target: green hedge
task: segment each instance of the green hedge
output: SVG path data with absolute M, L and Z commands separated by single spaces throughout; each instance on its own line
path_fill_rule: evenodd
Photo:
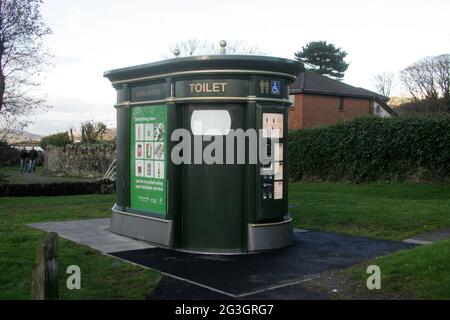
M 368 182 L 378 180 L 400 180 L 411 179 L 437 181 L 444 181 L 450 179 L 450 115 L 440 115 L 436 116 L 402 117 L 385 118 L 369 117 L 340 122 L 336 125 L 290 131 L 289 136 L 289 170 L 291 179 L 310 181 L 341 181 Z
M 0 183 L 0 197 L 17 197 L 40 196 L 51 196 L 70 195 L 93 194 L 110 194 L 115 192 L 116 182 L 106 179 L 93 181 L 71 182 L 47 183 L 23 184 L 16 184 Z
M 61 146 L 71 143 L 71 141 L 67 132 L 62 132 L 54 134 L 42 138 L 40 142 L 40 146 L 44 149 L 46 149 L 48 145 Z

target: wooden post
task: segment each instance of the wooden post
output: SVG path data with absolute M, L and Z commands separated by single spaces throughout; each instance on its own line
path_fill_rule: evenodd
M 37 263 L 32 274 L 32 300 L 56 300 L 59 298 L 58 281 L 58 234 L 53 232 L 48 234 L 44 240 L 37 246 Z

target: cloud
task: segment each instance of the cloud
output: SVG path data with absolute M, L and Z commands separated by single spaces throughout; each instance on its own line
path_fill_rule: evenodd
M 56 64 L 54 65 L 65 64 L 75 64 L 84 62 L 84 60 L 78 57 L 73 56 L 57 55 L 56 55 L 53 61 Z
M 77 126 L 83 121 L 92 119 L 115 124 L 115 111 L 112 106 L 115 101 L 115 93 L 109 82 L 101 75 L 106 70 L 155 61 L 165 54 L 170 55 L 169 46 L 183 39 L 192 38 L 206 39 L 215 43 L 222 39 L 239 39 L 256 44 L 270 55 L 293 58 L 293 54 L 310 40 L 329 40 L 349 52 L 348 59 L 351 63 L 344 80 L 352 85 L 371 89 L 371 78 L 374 74 L 388 70 L 396 72 L 424 56 L 448 52 L 450 2 L 438 0 L 413 0 L 403 1 L 381 0 L 377 2 L 348 1 L 302 2 L 291 0 L 279 4 L 269 0 L 258 1 L 257 7 L 250 1 L 231 0 L 222 2 L 202 1 L 109 1 L 67 0 L 67 1 L 45 1 L 43 15 L 54 31 L 49 46 L 55 57 L 55 68 L 49 72 L 41 88 L 54 108 L 48 112 L 37 117 L 30 131 L 47 134 Z M 274 9 L 284 9 L 282 20 L 274 18 Z M 167 26 L 167 20 L 176 22 Z
M 68 130 L 72 127 L 78 128 L 82 122 L 91 120 L 96 121 L 100 121 L 104 123 L 109 127 L 116 127 L 116 110 L 111 106 L 96 104 L 83 99 L 66 98 L 62 97 L 56 97 L 58 98 L 49 99 L 49 104 L 53 106 L 48 112 L 37 114 L 32 117 L 33 124 L 28 127 L 26 131 L 39 134 L 45 134 L 45 135 Z

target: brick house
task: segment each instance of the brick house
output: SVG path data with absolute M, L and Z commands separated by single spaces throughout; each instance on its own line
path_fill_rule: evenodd
M 333 124 L 342 119 L 348 119 L 373 114 L 383 117 L 389 117 L 397 115 L 387 104 L 388 98 L 371 91 L 361 88 L 355 87 L 319 74 L 313 71 L 306 71 L 299 74 L 298 78 L 290 87 L 290 99 L 293 103 L 289 110 L 289 129 L 295 129 L 311 127 L 319 125 L 328 125 Z

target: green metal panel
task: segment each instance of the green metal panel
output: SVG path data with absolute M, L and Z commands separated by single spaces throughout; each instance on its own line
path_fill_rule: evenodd
M 126 212 L 150 216 L 145 222 L 154 227 L 152 218 L 162 223 L 168 223 L 172 226 L 163 238 L 148 237 L 148 241 L 173 238 L 173 246 L 200 251 L 228 252 L 245 251 L 251 246 L 257 248 L 262 246 L 251 239 L 247 241 L 249 224 L 283 221 L 287 211 L 287 169 L 283 174 L 283 199 L 262 200 L 260 165 L 251 164 L 241 165 L 175 165 L 170 160 L 171 151 L 177 143 L 170 141 L 170 134 L 177 128 L 190 128 L 190 117 L 194 109 L 227 109 L 231 114 L 232 128 L 261 129 L 263 112 L 275 112 L 284 114 L 285 138 L 287 134 L 287 103 L 289 82 L 294 80 L 300 65 L 295 61 L 269 57 L 224 55 L 181 58 L 109 71 L 104 74 L 113 84 L 117 92 L 117 205 L 127 219 Z M 136 159 L 136 116 L 145 117 L 156 109 L 164 113 L 166 130 L 165 145 L 165 175 L 162 192 L 148 189 L 136 189 L 137 184 L 145 185 L 146 177 L 136 177 L 136 160 L 149 161 L 153 159 Z M 127 236 L 138 230 L 131 224 L 122 224 L 129 227 L 126 231 Z M 284 140 L 284 161 L 287 161 L 287 144 Z M 271 245 L 270 239 L 265 239 L 264 243 Z M 141 200 L 148 197 L 149 203 Z M 204 142 L 203 147 L 211 143 Z M 157 203 L 151 202 L 154 198 Z
M 130 112 L 129 108 L 117 107 L 117 121 L 116 144 L 116 157 L 117 161 L 116 166 L 116 204 L 122 210 L 129 206 L 129 136 L 130 116 Z M 129 101 L 130 88 L 126 85 L 117 86 L 117 104 L 120 104 L 126 101 Z
M 255 164 L 251 164 L 246 166 L 246 190 L 245 194 L 246 200 L 245 202 L 247 223 L 253 223 L 257 221 L 256 212 L 257 207 L 256 205 L 256 201 L 259 201 L 259 185 L 257 182 L 257 177 L 259 176 L 257 173 L 259 166 Z M 256 102 L 248 102 L 246 107 L 245 114 L 245 129 L 257 129 L 257 106 Z M 249 91 L 249 95 L 254 96 L 256 95 L 256 89 L 255 91 L 257 77 L 251 77 L 250 80 Z
M 174 220 L 174 245 L 177 247 L 182 247 L 182 209 L 183 211 L 182 202 L 183 197 L 182 180 L 183 182 L 182 173 L 182 166 L 170 164 L 169 167 L 173 174 L 170 178 L 169 183 L 169 205 L 172 210 L 170 218 Z M 172 123 L 173 128 L 183 128 L 183 117 L 184 105 L 176 104 L 172 104 L 171 113 L 170 112 L 169 123 Z M 177 142 L 171 142 L 171 151 L 176 143 Z
M 125 150 L 123 146 L 124 144 L 124 132 L 126 124 L 125 118 L 125 109 L 121 108 L 117 110 L 117 124 L 116 141 L 117 159 L 116 170 L 117 174 L 116 179 L 116 194 L 117 198 L 115 203 L 122 208 L 126 207 L 126 202 L 124 198 L 126 192 L 127 192 L 125 184 L 124 173 L 126 172 L 125 157 L 124 152 Z
M 184 164 L 182 168 L 183 172 L 183 181 L 182 244 L 183 248 L 206 251 L 219 251 L 223 249 L 233 249 L 244 250 L 243 232 L 244 226 L 243 222 L 244 172 L 244 165 L 198 164 Z M 219 110 L 228 110 L 232 119 L 231 129 L 243 128 L 243 105 L 189 105 L 184 107 L 184 128 L 191 130 L 190 123 L 192 112 L 196 110 L 214 109 Z M 211 142 L 202 142 L 204 147 Z M 224 157 L 226 155 L 224 144 Z
M 117 197 L 116 204 L 123 209 L 129 206 L 129 170 L 128 172 L 129 164 L 129 127 L 130 123 L 129 118 L 129 108 L 117 108 L 117 122 L 116 145 L 117 158 L 116 169 L 117 174 L 116 179 L 116 191 Z

